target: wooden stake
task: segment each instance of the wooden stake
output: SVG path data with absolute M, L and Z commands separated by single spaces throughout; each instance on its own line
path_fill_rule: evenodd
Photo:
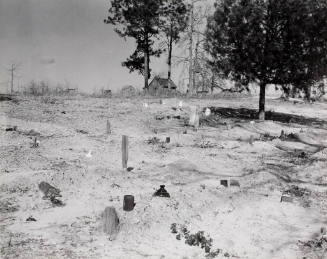
M 111 134 L 111 126 L 109 120 L 107 120 L 107 133 L 108 135 Z
M 124 135 L 122 137 L 122 163 L 123 169 L 127 168 L 128 156 L 128 136 Z

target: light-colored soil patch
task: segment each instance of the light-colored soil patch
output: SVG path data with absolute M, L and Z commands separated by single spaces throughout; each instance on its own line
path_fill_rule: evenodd
M 214 107 L 255 108 L 258 101 L 251 98 L 214 100 L 184 100 L 182 110 L 178 109 L 179 99 L 166 99 L 163 105 L 157 99 L 108 99 L 76 97 L 72 98 L 59 98 L 52 104 L 42 103 L 40 99 L 21 99 L 18 103 L 0 102 L 0 164 L 1 168 L 0 203 L 0 255 L 4 258 L 205 258 L 206 252 L 198 246 L 188 246 L 183 239 L 177 240 L 170 228 L 172 223 L 186 226 L 193 233 L 202 231 L 213 239 L 212 249 L 222 249 L 216 258 L 234 257 L 239 258 L 326 258 L 326 242 L 320 247 L 305 242 L 322 238 L 321 228 L 327 228 L 327 152 L 326 145 L 327 127 L 268 121 L 264 122 L 218 118 L 215 127 L 202 126 L 196 131 L 184 124 L 188 121 L 190 106 L 197 105 L 201 108 Z M 327 104 L 292 104 L 276 100 L 268 100 L 266 109 L 311 117 L 327 122 Z M 115 240 L 110 241 L 101 230 L 101 214 L 106 206 L 114 206 L 120 218 L 120 230 Z M 41 181 L 46 181 L 60 189 L 65 207 L 54 207 L 49 200 L 44 200 L 38 186 Z M 121 150 L 121 135 L 129 135 L 129 158 L 128 165 L 134 168 L 131 172 L 122 171 Z M 292 202 L 280 202 L 282 194 L 294 186 L 307 190 L 304 195 L 292 195 Z M 123 196 L 129 194 L 134 195 L 136 204 L 132 212 L 123 212 Z M 153 197 L 153 193 L 163 183 L 171 198 Z M 297 133 L 300 141 L 279 140 L 281 130 L 288 134 Z M 239 181 L 240 185 L 226 188 L 219 183 L 222 179 Z M 38 133 L 39 147 L 31 148 L 34 138 L 32 130 Z M 108 136 L 106 132 L 107 119 L 111 122 L 112 134 Z M 161 143 L 148 143 L 152 137 L 160 139 Z M 17 126 L 17 131 L 5 131 L 8 126 Z M 30 216 L 34 217 L 36 221 L 25 221 Z M 143 105 L 144 101 L 150 104 L 146 109 Z M 165 143 L 166 137 L 170 137 L 170 143 Z M 252 135 L 255 142 L 248 143 Z M 266 136 L 274 136 L 270 141 Z

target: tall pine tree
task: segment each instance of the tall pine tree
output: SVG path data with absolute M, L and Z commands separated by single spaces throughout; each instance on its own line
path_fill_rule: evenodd
M 162 9 L 162 14 L 164 21 L 164 23 L 161 29 L 166 39 L 168 54 L 167 62 L 168 66 L 168 78 L 171 77 L 172 57 L 173 44 L 176 44 L 180 40 L 181 34 L 185 31 L 187 27 L 189 5 L 185 4 L 183 0 L 165 0 Z
M 216 11 L 208 20 L 206 36 L 206 47 L 212 58 L 211 62 L 217 70 L 234 79 L 243 83 L 254 82 L 260 84 L 259 109 L 259 119 L 264 119 L 265 105 L 265 90 L 267 84 L 291 84 L 307 88 L 315 81 L 321 79 L 327 72 L 327 0 L 223 0 L 215 5 Z
M 115 25 L 115 30 L 122 38 L 131 37 L 135 39 L 137 46 L 135 52 L 122 64 L 129 68 L 131 72 L 135 70 L 140 72 L 144 77 L 144 88 L 148 90 L 148 80 L 150 76 L 150 70 L 149 66 L 150 62 L 150 56 L 159 56 L 162 51 L 154 48 L 154 39 L 159 36 L 160 28 L 163 24 L 161 13 L 163 2 L 162 0 L 111 0 L 111 6 L 108 11 L 108 18 L 104 20 L 105 23 Z

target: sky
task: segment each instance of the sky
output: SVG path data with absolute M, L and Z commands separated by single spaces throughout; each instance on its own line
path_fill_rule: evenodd
M 131 39 L 125 41 L 115 33 L 112 26 L 104 23 L 109 6 L 109 0 L 0 0 L 0 88 L 2 92 L 8 87 L 9 73 L 5 70 L 13 63 L 19 64 L 18 77 L 15 82 L 15 89 L 22 87 L 32 80 L 45 80 L 51 85 L 62 84 L 77 87 L 82 91 L 89 92 L 102 88 L 115 90 L 127 85 L 132 85 L 138 88 L 143 87 L 143 78 L 137 73 L 131 73 L 120 64 L 135 50 L 135 42 Z M 166 54 L 161 59 L 152 58 L 151 68 L 154 74 L 166 75 L 167 67 L 165 63 Z M 176 74 L 173 70 L 173 79 L 177 85 L 184 79 L 180 69 L 176 69 Z

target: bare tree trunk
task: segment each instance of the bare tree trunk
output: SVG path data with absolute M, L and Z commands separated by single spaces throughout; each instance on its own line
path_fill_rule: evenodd
M 197 38 L 195 46 L 195 52 L 193 66 L 193 84 L 194 90 L 198 91 L 199 85 L 196 84 L 196 78 L 198 78 L 198 69 L 197 71 L 198 67 L 197 66 L 199 65 L 198 58 L 199 39 L 199 35 L 197 35 Z
M 148 90 L 148 85 L 149 69 L 149 59 L 148 52 L 147 48 L 144 52 L 144 68 L 145 66 L 144 75 L 144 89 L 147 90 Z
M 259 120 L 265 120 L 265 96 L 266 84 L 265 82 L 261 82 L 260 85 L 259 103 Z
M 213 94 L 214 89 L 215 79 L 214 75 L 212 75 L 211 78 L 211 85 L 210 90 L 211 88 L 211 94 Z
M 189 44 L 189 90 L 189 94 L 193 94 L 194 93 L 193 78 L 193 42 L 194 18 L 194 7 L 192 3 L 192 5 L 190 15 L 190 23 Z
M 306 100 L 310 102 L 311 100 L 311 85 L 307 85 L 309 86 L 304 86 L 304 88 L 305 96 Z
M 167 61 L 168 65 L 168 79 L 172 78 L 171 77 L 171 63 L 172 55 L 172 51 L 173 39 L 171 34 L 170 36 L 168 50 L 168 63 Z

